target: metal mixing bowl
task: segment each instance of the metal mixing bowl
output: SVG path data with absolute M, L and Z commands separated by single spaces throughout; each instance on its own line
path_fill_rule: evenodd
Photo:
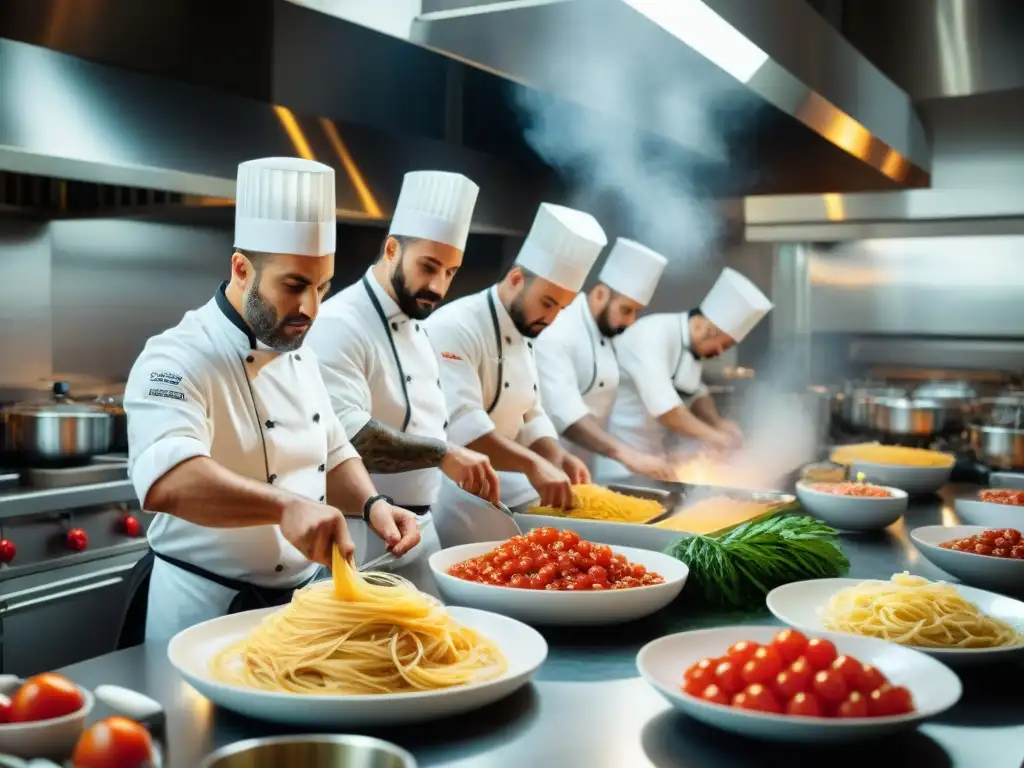
M 203 762 L 201 768 L 347 768 L 417 768 L 417 763 L 410 753 L 388 742 L 370 737 L 351 735 L 309 735 L 260 738 L 234 743 L 215 752 Z

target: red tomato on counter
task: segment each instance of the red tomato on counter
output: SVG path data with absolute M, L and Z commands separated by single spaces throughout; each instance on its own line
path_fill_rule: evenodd
M 66 539 L 66 544 L 69 549 L 76 552 L 80 552 L 85 550 L 88 544 L 88 536 L 82 529 L 76 528 L 72 528 L 67 532 Z
M 85 700 L 83 694 L 75 684 L 62 676 L 52 673 L 44 673 L 30 678 L 21 685 L 11 699 L 11 709 L 10 722 L 32 722 L 57 718 L 77 712 L 84 704 Z
M 140 522 L 135 516 L 128 515 L 123 520 L 123 529 L 126 534 L 131 537 L 138 537 L 142 532 L 142 527 Z
M 16 547 L 13 542 L 8 539 L 0 539 L 0 563 L 9 563 L 15 558 L 17 551 Z
M 123 717 L 112 717 L 101 721 L 92 726 L 83 733 L 77 744 L 72 757 L 73 768 L 139 768 L 151 764 L 154 758 L 152 739 L 147 729 L 136 722 Z

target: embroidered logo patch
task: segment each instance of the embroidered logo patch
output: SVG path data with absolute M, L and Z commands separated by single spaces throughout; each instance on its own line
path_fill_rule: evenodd
M 179 385 L 182 379 L 182 376 L 177 374 L 166 372 L 151 372 L 150 375 L 149 380 L 154 383 L 159 383 L 173 385 Z
M 159 397 L 172 399 L 180 401 L 185 401 L 185 397 L 184 393 L 174 391 L 165 389 L 150 388 L 148 395 L 152 397 Z
M 445 359 L 457 361 L 462 361 L 463 358 L 456 354 L 451 352 L 441 352 L 440 356 Z

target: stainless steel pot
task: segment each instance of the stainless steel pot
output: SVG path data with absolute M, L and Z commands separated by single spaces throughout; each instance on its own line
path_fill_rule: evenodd
M 48 401 L 22 403 L 5 407 L 0 413 L 3 423 L 3 453 L 21 462 L 44 466 L 84 463 L 94 456 L 110 451 L 112 431 L 112 416 L 99 406 L 75 403 L 67 396 L 68 385 L 62 382 L 54 385 L 52 399 Z
M 904 388 L 883 386 L 853 386 L 841 392 L 837 396 L 839 403 L 839 414 L 841 419 L 847 426 L 860 430 L 868 430 L 872 428 L 870 409 L 873 401 L 879 398 L 906 398 L 907 392 Z
M 997 397 L 981 399 L 974 412 L 974 422 L 982 425 L 991 426 L 1007 427 L 1013 429 L 1024 428 L 1024 395 L 1006 393 Z
M 942 434 L 955 427 L 951 422 L 949 409 L 940 401 L 899 397 L 876 397 L 870 399 L 868 406 L 870 429 L 875 432 L 893 436 L 906 437 L 926 437 Z
M 978 460 L 990 468 L 1004 470 L 1024 470 L 1024 428 L 1015 428 L 978 424 L 971 424 L 969 428 L 970 444 Z
M 977 390 L 969 383 L 962 381 L 932 381 L 917 386 L 912 393 L 915 399 L 929 400 L 937 402 L 946 408 L 946 425 L 951 430 L 959 430 L 970 420 L 977 405 Z
M 204 761 L 201 768 L 278 768 L 282 766 L 301 766 L 305 768 L 417 768 L 417 763 L 411 754 L 388 742 L 371 737 L 350 735 L 312 735 L 259 738 L 235 743 L 215 752 Z

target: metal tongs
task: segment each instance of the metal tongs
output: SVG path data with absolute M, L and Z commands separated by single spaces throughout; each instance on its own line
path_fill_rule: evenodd
M 386 565 L 389 565 L 399 559 L 390 551 L 386 551 L 382 555 L 367 562 L 358 567 L 357 570 L 368 582 L 378 586 L 390 586 L 391 582 L 381 578 L 372 572 Z

